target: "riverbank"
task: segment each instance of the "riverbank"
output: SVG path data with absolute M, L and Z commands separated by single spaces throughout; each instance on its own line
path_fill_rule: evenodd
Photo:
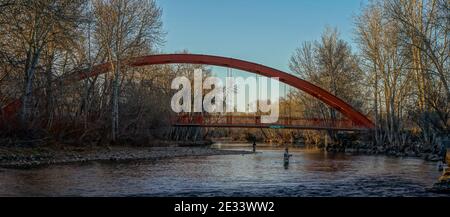
M 411 148 L 398 149 L 392 148 L 386 148 L 379 146 L 373 146 L 362 143 L 348 145 L 347 147 L 339 145 L 335 145 L 331 144 L 325 147 L 325 145 L 307 145 L 303 144 L 299 145 L 286 141 L 283 142 L 275 143 L 256 142 L 258 147 L 279 147 L 284 148 L 286 144 L 293 147 L 315 147 L 322 151 L 332 153 L 346 153 L 350 154 L 373 155 L 379 155 L 393 157 L 407 157 L 418 158 L 422 159 L 426 161 L 437 162 L 443 160 L 443 154 L 438 152 L 439 150 L 416 148 L 415 149 Z M 247 144 L 250 148 L 252 143 L 251 141 L 242 141 L 234 140 L 230 141 L 224 140 L 212 140 L 217 145 L 226 144 L 226 146 L 234 147 L 235 144 L 242 147 L 242 144 Z
M 95 161 L 109 161 L 116 162 L 142 160 L 150 161 L 177 157 L 198 156 L 225 155 L 233 155 L 248 154 L 253 152 L 229 150 L 222 150 L 206 147 L 184 147 L 176 146 L 146 147 L 124 146 L 84 146 L 62 145 L 50 145 L 52 146 L 28 147 L 0 147 L 0 167 L 5 168 L 25 169 L 56 164 L 62 164 L 77 163 Z
M 434 150 L 423 150 L 419 151 L 410 149 L 399 150 L 395 149 L 391 149 L 380 147 L 370 147 L 362 145 L 363 146 L 349 147 L 344 148 L 337 146 L 330 146 L 322 149 L 325 151 L 335 153 L 349 153 L 353 154 L 376 155 L 381 155 L 395 157 L 407 157 L 420 158 L 426 161 L 430 161 L 435 162 L 443 160 L 443 154 L 438 152 Z

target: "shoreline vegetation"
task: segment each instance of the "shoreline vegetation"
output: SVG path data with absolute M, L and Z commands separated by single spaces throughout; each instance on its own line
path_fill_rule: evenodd
M 445 150 L 440 150 L 438 146 L 430 148 L 425 148 L 419 144 L 405 146 L 403 147 L 398 147 L 376 146 L 359 143 L 355 144 L 351 144 L 347 146 L 331 145 L 326 147 L 322 147 L 321 149 L 328 152 L 337 153 L 351 153 L 355 154 L 376 155 L 381 155 L 397 157 L 411 157 L 420 158 L 427 161 L 431 161 L 436 162 L 444 160 L 445 156 Z

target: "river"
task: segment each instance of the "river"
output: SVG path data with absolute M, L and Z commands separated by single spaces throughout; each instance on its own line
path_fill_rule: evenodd
M 444 196 L 437 194 L 426 192 L 424 188 L 428 187 L 438 180 L 440 173 L 436 168 L 436 163 L 428 162 L 415 158 L 396 158 L 392 157 L 326 153 L 316 150 L 297 148 L 289 148 L 292 155 L 288 168 L 283 165 L 283 149 L 267 147 L 258 147 L 257 154 L 239 155 L 224 155 L 176 158 L 153 161 L 118 163 L 101 163 L 95 162 L 79 164 L 61 165 L 56 165 L 40 168 L 23 170 L 9 169 L 0 169 L 0 196 Z M 231 147 L 218 144 L 217 148 L 232 149 L 250 149 L 250 147 Z

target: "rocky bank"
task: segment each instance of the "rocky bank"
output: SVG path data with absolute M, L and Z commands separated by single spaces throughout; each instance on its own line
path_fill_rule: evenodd
M 7 168 L 18 168 L 23 169 L 55 164 L 63 164 L 80 162 L 99 161 L 110 161 L 115 162 L 122 161 L 145 160 L 157 160 L 176 157 L 195 156 L 225 155 L 234 154 L 248 154 L 252 152 L 240 151 L 222 150 L 205 147 L 180 147 L 176 146 L 170 147 L 159 147 L 107 146 L 98 146 L 90 147 L 61 145 L 52 146 L 30 147 L 0 147 L 0 167 Z

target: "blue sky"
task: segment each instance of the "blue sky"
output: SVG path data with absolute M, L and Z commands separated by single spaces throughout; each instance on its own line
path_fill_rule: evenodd
M 300 46 L 302 42 L 318 39 L 326 26 L 337 27 L 345 40 L 352 42 L 353 36 L 353 18 L 360 10 L 365 0 L 359 0 L 225 0 L 156 0 L 158 4 L 163 10 L 163 17 L 164 29 L 167 33 L 166 42 L 162 49 L 163 53 L 171 53 L 186 49 L 191 53 L 198 53 L 224 56 L 242 59 L 259 63 L 285 71 L 289 71 L 288 65 L 289 59 L 296 48 Z

